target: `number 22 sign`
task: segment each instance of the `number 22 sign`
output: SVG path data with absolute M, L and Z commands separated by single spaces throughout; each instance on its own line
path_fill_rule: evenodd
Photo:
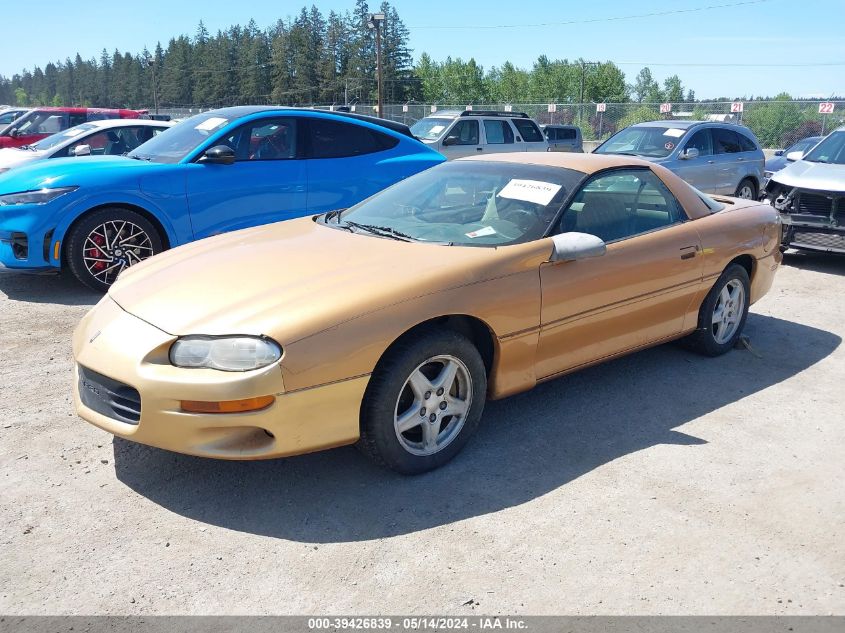
M 818 110 L 820 114 L 830 114 L 834 112 L 835 106 L 835 102 L 824 102 L 819 104 L 819 110 Z

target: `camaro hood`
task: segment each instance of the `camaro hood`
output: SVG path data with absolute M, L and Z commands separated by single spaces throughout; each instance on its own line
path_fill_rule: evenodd
M 7 169 L 40 159 L 44 156 L 45 152 L 41 151 L 26 150 L 14 148 L 4 148 L 0 150 L 0 169 Z
M 529 245 L 500 248 L 449 247 L 441 245 L 399 241 L 325 227 L 307 217 L 221 235 L 176 248 L 127 269 L 108 293 L 124 310 L 171 334 L 266 334 L 285 344 L 372 311 L 410 299 L 507 273 L 507 262 L 526 258 L 526 250 L 542 252 L 545 240 Z
M 785 186 L 827 191 L 845 191 L 845 165 L 829 164 L 801 160 L 790 164 L 775 174 L 771 179 Z
M 40 160 L 19 167 L 0 175 L 0 195 L 9 193 L 67 186 L 92 186 L 101 187 L 103 183 L 116 176 L 120 176 L 133 178 L 136 174 L 147 173 L 150 169 L 165 167 L 166 165 L 137 160 L 119 156 L 100 156 L 81 159 L 75 157 L 44 160 Z

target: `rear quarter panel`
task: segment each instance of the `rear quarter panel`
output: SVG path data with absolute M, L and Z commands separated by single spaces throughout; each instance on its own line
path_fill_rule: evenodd
M 776 269 L 783 259 L 779 247 L 781 226 L 779 216 L 770 205 L 752 201 L 721 197 L 717 200 L 725 206 L 724 210 L 697 219 L 693 222 L 701 238 L 703 265 L 703 283 L 700 295 L 693 304 L 690 316 L 694 318 L 702 301 L 720 275 L 733 260 L 743 256 L 751 256 L 751 303 L 757 302 L 770 289 Z

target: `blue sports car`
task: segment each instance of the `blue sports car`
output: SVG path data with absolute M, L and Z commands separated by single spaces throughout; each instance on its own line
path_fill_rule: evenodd
M 189 118 L 121 157 L 94 157 L 81 161 L 73 158 L 50 160 L 13 170 L 0 177 L 0 269 L 36 272 L 69 268 L 80 281 L 95 289 L 106 291 L 123 269 L 165 249 L 227 231 L 348 207 L 396 182 L 446 160 L 417 140 L 405 125 L 356 114 L 300 109 L 249 106 L 218 109 Z

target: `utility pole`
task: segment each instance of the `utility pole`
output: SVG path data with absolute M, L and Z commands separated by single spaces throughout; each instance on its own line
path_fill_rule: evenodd
M 377 113 L 379 118 L 383 118 L 382 81 L 381 39 L 381 29 L 385 20 L 385 13 L 378 13 L 376 14 L 370 14 L 367 24 L 370 29 L 374 29 L 376 34 L 376 51 L 377 73 Z

